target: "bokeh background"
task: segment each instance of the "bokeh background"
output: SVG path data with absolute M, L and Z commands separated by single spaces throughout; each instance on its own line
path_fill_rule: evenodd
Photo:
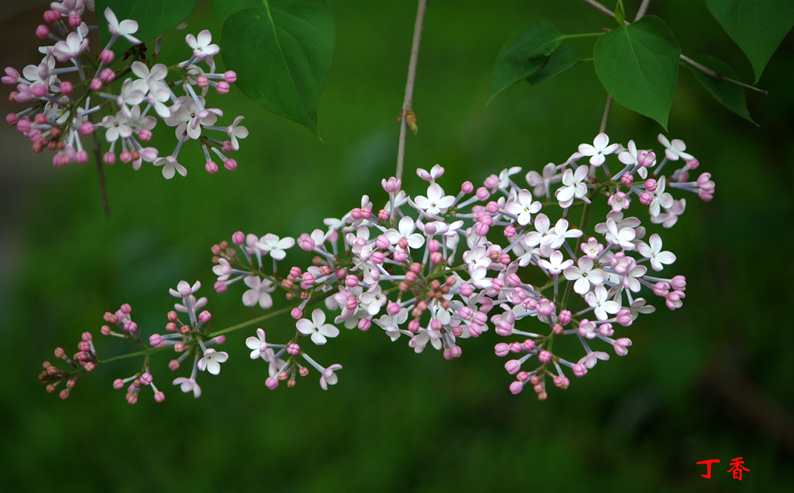
M 154 379 L 166 393 L 166 401 L 157 405 L 145 391 L 139 404 L 130 407 L 111 382 L 136 371 L 138 362 L 109 365 L 82 379 L 68 402 L 46 393 L 35 377 L 56 346 L 72 349 L 83 331 L 99 332 L 103 313 L 127 301 L 145 335 L 161 329 L 172 300 L 167 291 L 180 280 L 201 280 L 218 328 L 259 316 L 260 310 L 242 306 L 237 285 L 222 297 L 213 293 L 209 247 L 238 231 L 297 236 L 356 206 L 362 193 L 384 202 L 380 178 L 392 175 L 415 9 L 414 1 L 329 0 L 337 21 L 336 50 L 319 111 L 322 142 L 305 129 L 255 107 L 238 91 L 216 100 L 230 118 L 242 112 L 252 135 L 242 143 L 238 171 L 206 175 L 199 152 L 183 151 L 189 176 L 166 182 L 151 164 L 136 172 L 123 163 L 104 168 L 112 216 L 103 217 L 94 165 L 53 169 L 50 155 L 33 155 L 26 140 L 5 124 L 0 129 L 0 252 L 0 329 L 4 350 L 0 362 L 0 491 L 372 491 L 618 490 L 781 491 L 794 485 L 794 435 L 791 355 L 794 333 L 788 310 L 792 302 L 792 206 L 794 38 L 787 38 L 759 83 L 770 95 L 747 94 L 757 128 L 717 105 L 682 66 L 669 126 L 670 137 L 683 138 L 718 185 L 711 204 L 688 197 L 687 212 L 664 241 L 679 256 L 674 270 L 688 276 L 687 299 L 680 311 L 661 310 L 622 332 L 635 340 L 629 355 L 600 365 L 565 391 L 551 390 L 548 402 L 538 402 L 531 393 L 510 396 L 503 361 L 493 356 L 494 333 L 464 347 L 464 358 L 448 363 L 431 350 L 417 356 L 401 341 L 395 345 L 377 332 L 348 332 L 315 352 L 320 361 L 342 363 L 339 385 L 323 393 L 312 375 L 293 389 L 267 390 L 265 365 L 250 361 L 243 342 L 253 329 L 232 334 L 224 348 L 231 355 L 219 378 L 201 374 L 202 398 L 196 400 L 171 386 L 165 358 L 154 362 Z M 588 62 L 541 86 L 516 85 L 486 107 L 494 59 L 510 34 L 538 17 L 547 17 L 564 33 L 593 32 L 613 22 L 581 2 L 433 0 L 428 8 L 414 98 L 420 133 L 408 136 L 405 186 L 411 193 L 422 189 L 412 170 L 440 163 L 448 170 L 441 184 L 453 188 L 466 178 L 476 182 L 510 165 L 538 170 L 549 161 L 560 162 L 596 134 L 606 96 Z M 652 2 L 651 11 L 667 20 L 687 55 L 708 52 L 728 62 L 747 80 L 753 79 L 749 64 L 698 1 Z M 47 2 L 1 0 L 0 5 L 0 65 L 19 68 L 38 60 L 34 31 Z M 615 104 L 608 129 L 612 140 L 653 147 L 661 127 Z M 188 32 L 221 28 L 205 0 L 188 22 Z M 187 55 L 182 32 L 166 37 L 163 60 L 177 62 Z M 741 456 L 750 470 L 739 483 L 726 472 L 731 459 Z M 265 325 L 270 340 L 295 329 L 285 317 Z M 100 356 L 119 354 L 125 348 L 99 339 Z M 708 481 L 696 461 L 720 459 Z M 164 149 L 172 149 L 171 130 L 160 130 Z M 17 111 L 2 96 L 0 112 Z

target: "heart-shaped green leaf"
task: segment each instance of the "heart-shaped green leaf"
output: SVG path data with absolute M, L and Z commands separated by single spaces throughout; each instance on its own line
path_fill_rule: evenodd
M 504 90 L 517 82 L 527 78 L 544 64 L 549 56 L 559 46 L 561 34 L 555 30 L 551 23 L 545 20 L 537 20 L 525 28 L 518 31 L 509 38 L 497 58 L 493 74 L 491 95 L 488 102 Z
M 757 83 L 760 78 L 765 66 L 784 38 L 794 25 L 794 1 L 790 0 L 706 0 L 706 4 L 709 10 L 733 41 L 738 45 L 752 64 Z
M 256 8 L 239 11 L 231 15 L 224 24 L 222 38 L 222 55 L 227 66 L 238 73 L 237 86 L 249 97 L 270 111 L 305 126 L 317 134 L 317 110 L 325 78 L 329 70 L 335 42 L 335 25 L 331 10 L 324 0 L 262 0 L 261 5 Z
M 708 91 L 714 98 L 734 113 L 757 125 L 750 115 L 746 103 L 745 94 L 743 89 L 737 85 L 726 81 L 716 79 L 695 68 L 690 66 L 691 71 L 695 77 Z M 725 63 L 721 60 L 710 55 L 704 54 L 692 58 L 698 63 L 724 76 L 734 80 L 738 80 L 737 74 Z
M 109 7 L 113 12 L 119 22 L 126 19 L 130 19 L 138 22 L 138 30 L 133 36 L 144 42 L 156 38 L 185 21 L 196 7 L 198 0 L 95 0 L 100 36 L 105 45 L 112 37 L 108 31 L 108 24 L 104 15 L 105 9 Z M 132 44 L 122 37 L 117 40 L 112 48 L 115 53 L 122 53 L 130 48 Z
M 646 16 L 637 22 L 609 32 L 599 39 L 594 48 L 594 63 L 596 74 L 604 87 L 618 103 L 655 120 L 666 129 L 670 108 L 677 81 L 681 50 L 666 24 L 656 16 Z

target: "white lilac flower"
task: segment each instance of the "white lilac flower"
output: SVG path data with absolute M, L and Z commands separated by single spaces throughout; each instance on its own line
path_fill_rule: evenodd
M 252 275 L 244 278 L 244 284 L 250 288 L 243 293 L 242 299 L 244 306 L 254 306 L 258 304 L 263 309 L 267 309 L 271 308 L 273 303 L 271 295 L 269 293 L 275 290 L 276 286 L 266 279 L 262 279 L 258 276 Z
M 53 46 L 52 54 L 59 62 L 64 62 L 72 58 L 76 58 L 81 53 L 88 47 L 88 39 L 82 37 L 78 32 L 71 32 L 66 38 L 65 40 L 59 41 Z
M 594 287 L 594 290 L 585 294 L 584 298 L 588 305 L 593 308 L 596 316 L 599 320 L 605 320 L 608 318 L 608 314 L 616 314 L 620 309 L 620 305 L 616 302 L 612 300 L 608 300 L 608 290 L 602 285 Z
M 594 267 L 594 263 L 592 259 L 587 256 L 583 256 L 578 259 L 577 266 L 570 266 L 563 271 L 564 278 L 570 281 L 575 281 L 573 289 L 577 293 L 582 295 L 588 292 L 591 286 L 602 285 L 606 277 L 604 271 Z
M 686 144 L 682 140 L 678 139 L 669 140 L 663 135 L 659 133 L 658 140 L 665 148 L 665 154 L 668 159 L 672 161 L 680 159 L 683 159 L 687 161 L 694 159 L 692 155 L 685 152 L 686 148 Z
M 658 179 L 652 200 L 649 206 L 649 211 L 652 218 L 660 215 L 662 206 L 667 209 L 673 207 L 674 199 L 670 193 L 665 192 L 666 184 L 666 179 L 664 175 Z
M 239 150 L 239 143 L 238 139 L 244 139 L 248 137 L 249 133 L 248 129 L 240 124 L 244 117 L 242 116 L 237 116 L 231 125 L 227 127 L 226 131 L 228 136 L 229 136 L 232 147 L 235 150 Z
M 315 309 L 312 313 L 312 321 L 302 318 L 295 323 L 298 331 L 305 335 L 310 335 L 312 342 L 318 345 L 322 345 L 326 344 L 328 338 L 334 338 L 338 336 L 339 330 L 333 325 L 325 323 L 326 319 L 325 313 L 320 309 Z
M 326 368 L 321 372 L 320 385 L 323 390 L 327 390 L 328 385 L 334 385 L 338 382 L 338 377 L 335 372 L 343 367 L 339 364 L 333 364 Z
M 636 236 L 636 232 L 631 227 L 625 227 L 618 230 L 618 226 L 614 219 L 608 218 L 606 223 L 607 229 L 605 236 L 606 240 L 611 244 L 617 245 L 626 250 L 635 250 L 635 245 L 633 242 Z
M 538 261 L 538 265 L 543 268 L 553 275 L 558 275 L 568 268 L 572 266 L 573 262 L 571 259 L 563 260 L 563 254 L 559 250 L 555 250 L 550 254 L 549 260 L 541 259 Z
M 531 222 L 531 214 L 537 213 L 541 209 L 542 205 L 539 201 L 533 201 L 532 193 L 528 190 L 524 189 L 518 193 L 517 197 L 513 197 L 506 203 L 505 210 L 509 213 L 517 216 L 517 221 L 521 226 L 525 226 Z
M 655 224 L 661 223 L 665 228 L 671 228 L 677 221 L 679 216 L 684 212 L 686 205 L 686 200 L 683 198 L 677 201 L 674 200 L 672 205 L 659 215 L 651 217 L 651 222 Z
M 201 391 L 200 387 L 194 378 L 179 377 L 173 380 L 173 385 L 180 385 L 180 390 L 185 393 L 192 391 L 195 398 L 199 398 L 201 395 Z
M 204 350 L 203 357 L 198 362 L 198 366 L 199 370 L 208 372 L 214 375 L 218 375 L 220 372 L 220 364 L 228 360 L 228 353 L 224 352 L 218 352 L 212 348 Z
M 560 180 L 560 175 L 557 174 L 557 166 L 553 163 L 549 163 L 542 169 L 542 175 L 533 170 L 528 172 L 525 178 L 528 184 L 534 188 L 533 192 L 535 196 L 543 196 L 550 197 L 550 184 Z
M 260 239 L 260 241 L 256 243 L 256 247 L 260 249 L 264 252 L 270 254 L 273 259 L 280 260 L 285 258 L 286 254 L 285 250 L 290 248 L 295 244 L 295 240 L 290 237 L 280 238 L 274 234 L 268 233 Z
M 416 225 L 412 217 L 404 216 L 398 224 L 399 231 L 394 229 L 390 229 L 385 232 L 385 234 L 391 244 L 394 245 L 398 243 L 402 239 L 406 239 L 408 246 L 412 249 L 419 249 L 424 243 L 424 236 L 414 232 L 416 228 Z
M 419 177 L 424 180 L 433 183 L 435 182 L 435 179 L 439 178 L 444 175 L 445 169 L 438 164 L 435 164 L 429 172 L 422 168 L 417 168 L 416 172 Z
M 186 41 L 189 47 L 193 49 L 193 53 L 195 57 L 202 60 L 206 58 L 217 54 L 221 50 L 217 44 L 212 44 L 212 36 L 209 30 L 202 30 L 197 37 L 192 34 L 188 34 L 186 37 Z
M 267 346 L 265 331 L 259 327 L 256 331 L 256 337 L 252 336 L 247 338 L 245 342 L 247 347 L 252 350 L 250 357 L 252 359 L 257 359 L 261 357 L 264 361 L 269 362 L 274 358 L 274 353 L 272 349 Z
M 409 331 L 404 329 L 399 329 L 400 325 L 404 324 L 408 317 L 408 310 L 404 308 L 401 308 L 396 315 L 385 314 L 378 318 L 372 320 L 379 326 L 380 326 L 393 342 L 397 340 L 402 334 L 412 338 L 413 334 Z
M 581 199 L 586 200 L 587 188 L 584 182 L 588 175 L 590 168 L 586 165 L 582 165 L 577 168 L 575 172 L 570 169 L 566 169 L 563 173 L 562 178 L 562 182 L 563 186 L 556 191 L 555 196 L 563 209 L 571 206 L 574 199 Z
M 188 282 L 183 280 L 178 283 L 176 290 L 172 288 L 169 289 L 169 293 L 173 296 L 177 298 L 187 298 L 192 295 L 196 293 L 201 287 L 201 283 L 197 281 L 191 286 Z
M 676 261 L 676 257 L 672 252 L 666 251 L 662 251 L 662 242 L 661 237 L 655 233 L 649 237 L 649 244 L 642 242 L 639 243 L 638 250 L 643 257 L 648 258 L 654 271 L 660 271 L 663 269 L 663 265 L 668 265 L 673 263 Z
M 115 37 L 123 37 L 133 44 L 139 44 L 143 42 L 138 39 L 131 35 L 138 31 L 138 24 L 136 21 L 128 19 L 119 22 L 116 16 L 109 7 L 104 10 L 105 17 L 108 22 L 108 31 Z
M 177 162 L 176 158 L 173 156 L 169 156 L 165 157 L 160 157 L 153 162 L 154 166 L 163 166 L 162 173 L 166 179 L 172 179 L 177 172 L 182 176 L 186 176 L 187 172 L 186 168 Z
M 448 208 L 452 206 L 455 201 L 455 196 L 445 196 L 444 191 L 438 184 L 433 183 L 428 187 L 427 196 L 415 196 L 415 204 L 427 214 L 436 215 L 444 213 Z
M 605 156 L 614 153 L 619 148 L 619 144 L 613 144 L 609 145 L 609 137 L 604 133 L 600 133 L 594 138 L 593 145 L 587 144 L 580 144 L 577 151 L 583 156 L 591 156 L 589 161 L 592 166 L 601 166 L 605 161 Z

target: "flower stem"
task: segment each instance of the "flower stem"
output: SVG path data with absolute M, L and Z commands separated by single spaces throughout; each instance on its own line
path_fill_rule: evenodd
M 408 70 L 405 94 L 400 116 L 400 130 L 396 171 L 395 175 L 397 179 L 401 179 L 403 170 L 407 125 L 407 121 L 410 115 L 413 119 L 412 104 L 412 96 L 415 80 L 417 63 L 424 17 L 427 4 L 427 0 L 419 0 L 415 24 Z
M 100 143 L 95 131 L 92 135 L 94 143 L 93 148 L 94 158 L 96 162 L 98 176 L 101 196 L 104 213 L 107 218 L 110 214 L 106 188 L 103 171 Z M 93 123 L 91 114 L 88 117 L 88 121 Z

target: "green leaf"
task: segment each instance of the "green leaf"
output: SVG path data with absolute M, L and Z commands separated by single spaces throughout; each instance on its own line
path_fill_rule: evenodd
M 738 45 L 752 64 L 757 83 L 760 78 L 765 66 L 784 38 L 794 25 L 794 2 L 790 0 L 706 0 L 706 4 L 709 10 L 733 41 Z
M 556 31 L 551 23 L 545 20 L 538 20 L 513 34 L 508 40 L 497 57 L 492 78 L 492 88 L 489 102 L 497 95 L 517 82 L 525 79 L 542 66 L 558 46 L 562 35 Z
M 746 103 L 744 90 L 738 85 L 722 80 L 716 79 L 691 66 L 689 66 L 694 76 L 708 91 L 714 98 L 734 113 L 757 125 L 750 115 Z M 719 59 L 707 54 L 691 57 L 700 64 L 724 76 L 738 81 L 738 75 L 725 63 Z
M 623 4 L 623 0 L 618 0 L 615 9 L 615 19 L 619 26 L 623 26 L 625 21 L 625 9 Z
M 104 15 L 105 10 L 108 6 L 116 16 L 118 21 L 129 19 L 136 21 L 139 27 L 134 36 L 143 42 L 153 39 L 176 27 L 187 19 L 196 7 L 198 0 L 170 0 L 166 2 L 161 0 L 96 0 L 96 10 L 100 35 L 104 46 L 112 37 L 108 31 L 108 25 Z M 119 38 L 112 47 L 113 51 L 118 54 L 125 52 L 133 45 L 124 38 Z
M 546 63 L 528 77 L 527 80 L 530 84 L 535 85 L 539 84 L 567 70 L 577 64 L 581 59 L 579 52 L 576 46 L 570 45 L 562 45 L 547 58 Z
M 305 126 L 318 135 L 317 110 L 325 78 L 329 70 L 335 42 L 335 25 L 331 10 L 323 0 L 263 0 L 259 7 L 235 12 L 224 23 L 222 38 L 222 55 L 227 66 L 238 73 L 237 86 L 249 97 L 270 111 Z
M 238 12 L 238 11 L 259 6 L 262 2 L 262 0 L 211 0 L 210 2 L 213 10 L 218 18 L 224 20 L 234 13 Z
M 594 64 L 596 73 L 604 88 L 622 105 L 655 120 L 666 129 L 671 104 L 677 81 L 681 50 L 666 24 L 656 16 L 645 16 L 639 21 L 609 32 L 597 41 L 594 50 Z

